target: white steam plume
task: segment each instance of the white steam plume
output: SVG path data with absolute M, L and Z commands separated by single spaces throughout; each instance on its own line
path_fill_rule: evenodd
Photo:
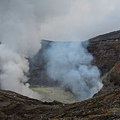
M 1 40 L 0 49 L 0 67 L 1 71 L 0 76 L 0 88 L 2 89 L 11 90 L 30 97 L 37 98 L 38 98 L 38 95 L 29 88 L 29 84 L 27 83 L 28 79 L 25 74 L 28 74 L 29 68 L 29 64 L 27 59 L 25 58 L 28 58 L 35 54 L 39 49 L 40 47 L 40 42 L 38 34 L 38 29 L 33 12 L 32 6 L 31 6 L 24 1 L 12 0 L 8 1 L 0 1 L 0 27 L 0 42 Z
M 86 99 L 91 97 L 96 93 L 102 88 L 102 82 L 101 84 L 99 69 L 98 71 L 97 67 L 91 65 L 91 62 L 93 58 L 91 54 L 87 52 L 87 50 L 84 45 L 80 42 L 54 42 L 51 44 L 51 48 L 50 46 L 45 53 L 45 56 L 48 61 L 46 67 L 47 72 L 51 79 L 51 80 L 55 81 L 59 81 L 60 85 L 65 88 L 69 88 L 73 93 L 79 101 Z
M 20 54 L 16 53 L 13 51 L 9 49 L 8 48 L 8 47 L 2 44 L 1 46 L 0 44 L 0 51 L 2 51 L 4 52 L 1 52 L 0 57 L 0 67 L 2 70 L 0 76 L 0 83 L 1 89 L 11 90 L 24 95 L 35 98 L 39 98 L 38 97 L 37 93 L 35 93 L 31 90 L 29 88 L 29 84 L 25 82 L 29 81 L 28 80 L 28 79 L 24 74 L 24 73 L 28 73 L 29 69 L 28 65 L 29 65 L 27 60 L 19 55 Z
M 41 39 L 64 40 L 80 40 L 87 39 L 101 33 L 107 32 L 119 29 L 120 23 L 120 19 L 119 15 L 120 7 L 119 8 L 120 1 L 116 0 L 100 0 L 102 1 L 94 0 L 91 1 L 87 0 L 0 0 L 0 41 L 2 45 L 0 43 L 0 82 L 1 88 L 6 89 L 14 90 L 27 95 L 30 96 L 26 90 L 31 91 L 27 85 L 23 83 L 26 83 L 28 79 L 23 73 L 28 72 L 29 67 L 28 66 L 28 62 L 26 58 L 30 57 L 38 51 L 40 47 L 40 43 Z M 20 89 L 24 87 L 28 90 Z

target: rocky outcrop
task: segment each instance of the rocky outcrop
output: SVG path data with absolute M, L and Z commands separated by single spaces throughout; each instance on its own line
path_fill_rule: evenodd
M 100 69 L 101 73 L 101 78 L 103 82 L 104 85 L 102 90 L 99 93 L 111 91 L 115 90 L 120 88 L 120 31 L 115 31 L 110 33 L 98 36 L 94 38 L 90 39 L 90 43 L 88 47 L 88 51 L 92 53 L 94 57 L 93 63 L 91 63 L 95 65 Z
M 93 64 L 95 64 L 101 71 L 101 76 L 110 71 L 110 69 L 114 66 L 116 62 L 120 60 L 120 31 L 116 32 L 115 33 L 115 34 L 118 33 L 115 37 L 114 32 L 110 33 L 110 36 L 112 37 L 109 37 L 109 34 L 105 35 L 103 35 L 96 37 L 92 39 L 90 39 L 90 43 L 88 47 L 88 51 L 93 54 L 94 58 Z M 113 36 L 111 36 L 112 33 Z M 108 39 L 107 37 L 108 35 Z
M 90 41 L 94 42 L 92 41 L 99 41 L 97 42 L 102 41 L 106 40 L 104 41 L 109 40 L 114 40 L 112 41 L 119 39 L 120 39 L 120 30 L 116 31 L 114 31 L 109 33 L 103 34 L 96 37 L 90 39 Z
M 116 90 L 120 90 L 120 61 L 116 63 L 112 69 L 101 78 L 103 82 L 104 85 L 102 89 L 99 93 L 100 94 L 96 94 L 98 95 L 103 93 L 112 91 Z
M 105 78 L 111 82 L 113 82 L 115 86 L 120 86 L 120 61 L 118 61 L 115 65 L 110 71 L 107 78 Z

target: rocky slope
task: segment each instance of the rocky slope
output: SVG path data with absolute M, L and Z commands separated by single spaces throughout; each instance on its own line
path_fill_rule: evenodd
M 90 43 L 88 47 L 88 51 L 92 53 L 94 57 L 93 64 L 94 64 L 100 69 L 101 73 L 101 78 L 103 82 L 104 85 L 102 91 L 101 89 L 100 93 L 108 91 L 113 91 L 115 89 L 119 89 L 120 87 L 120 30 L 118 31 L 112 32 L 107 34 L 101 35 L 94 38 L 90 39 Z
M 114 66 L 117 61 L 120 61 L 120 30 L 118 31 L 112 32 L 107 34 L 101 35 L 94 38 L 90 39 L 90 43 L 88 47 L 88 51 L 93 54 L 94 58 L 95 58 L 93 62 L 93 64 L 95 64 L 100 69 L 102 74 L 100 75 L 103 75 L 109 71 L 110 71 L 110 69 Z
M 108 93 L 105 93 L 100 96 L 86 100 L 82 102 L 70 104 L 63 104 L 55 101 L 51 103 L 44 102 L 44 103 L 37 100 L 31 99 L 18 94 L 13 92 L 7 91 L 2 91 L 1 89 L 0 94 L 0 120 L 119 120 L 120 116 L 120 91 L 116 91 Z
M 70 104 L 65 104 L 55 101 L 50 103 L 46 102 L 43 102 L 25 97 L 16 93 L 8 91 L 0 90 L 0 120 L 53 120 L 119 120 L 120 118 L 120 65 L 120 31 L 116 31 L 108 34 L 103 35 L 90 39 L 90 43 L 88 47 L 89 53 L 90 51 L 93 55 L 95 59 L 94 59 L 92 64 L 94 64 L 98 66 L 101 71 L 101 79 L 103 80 L 104 86 L 102 90 L 92 98 L 81 102 Z M 36 71 L 35 69 L 34 72 Z

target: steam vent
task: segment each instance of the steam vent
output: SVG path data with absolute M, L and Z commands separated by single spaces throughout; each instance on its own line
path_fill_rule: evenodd
M 94 64 L 94 67 L 91 63 L 93 59 L 93 56 L 87 50 L 88 41 L 82 42 L 77 42 L 79 41 L 73 42 L 62 42 L 48 41 L 44 40 L 40 43 L 42 43 L 42 47 L 38 53 L 38 54 L 33 57 L 30 61 L 31 65 L 30 76 L 31 74 L 30 84 L 34 86 L 39 85 L 40 85 L 40 88 L 36 89 L 34 88 L 32 89 L 37 90 L 41 93 L 43 90 L 46 94 L 49 93 L 48 98 L 49 94 L 53 100 L 57 100 L 60 102 L 65 102 L 60 100 L 62 99 L 67 99 L 65 100 L 67 103 L 77 101 L 81 101 L 87 99 L 91 97 L 101 89 L 103 85 L 102 86 L 102 82 L 100 79 L 100 73 L 98 69 Z M 54 96 L 56 96 L 60 94 L 59 99 L 55 99 Z M 61 91 L 62 93 L 59 92 Z

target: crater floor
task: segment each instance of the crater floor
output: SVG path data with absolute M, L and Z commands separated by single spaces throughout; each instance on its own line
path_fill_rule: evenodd
M 76 101 L 75 98 L 75 97 L 70 91 L 66 91 L 63 89 L 59 87 L 35 87 L 31 89 L 37 92 L 42 96 L 44 97 L 40 100 L 43 101 L 51 102 L 54 101 L 54 100 L 57 101 L 64 103 L 72 103 Z

